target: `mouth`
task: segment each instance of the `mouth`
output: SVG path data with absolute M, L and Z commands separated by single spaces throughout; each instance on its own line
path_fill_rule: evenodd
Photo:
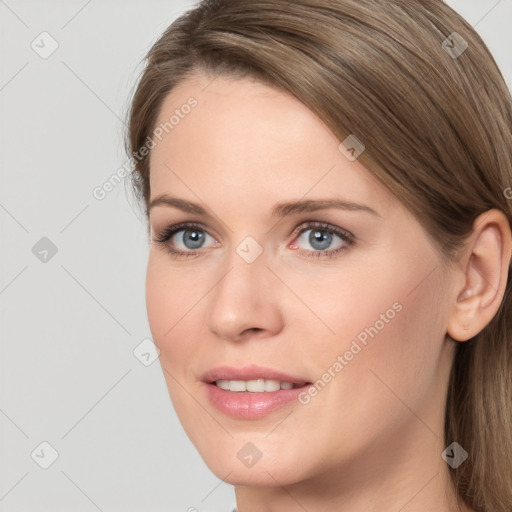
M 274 392 L 282 390 L 298 389 L 310 385 L 310 382 L 301 382 L 281 381 L 276 379 L 272 379 L 256 378 L 258 379 L 244 380 L 232 380 L 220 379 L 209 382 L 209 384 L 217 386 L 217 387 L 226 391 L 237 392 L 261 393 L 268 392 Z
M 212 405 L 225 415 L 241 420 L 255 420 L 263 418 L 286 406 L 299 406 L 298 396 L 313 383 L 301 377 L 294 376 L 275 369 L 252 365 L 244 367 L 218 367 L 205 373 L 201 379 L 205 385 L 206 396 Z
M 225 366 L 213 368 L 205 373 L 202 377 L 203 382 L 217 387 L 223 390 L 238 393 L 265 393 L 296 389 L 311 385 L 311 382 L 301 377 L 294 376 L 279 370 L 255 365 L 240 367 L 233 367 Z

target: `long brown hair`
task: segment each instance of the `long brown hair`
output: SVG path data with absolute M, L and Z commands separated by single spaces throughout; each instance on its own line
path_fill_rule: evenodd
M 131 185 L 146 214 L 150 196 L 149 155 L 140 151 L 151 138 L 162 102 L 174 87 L 199 70 L 211 76 L 250 77 L 281 88 L 294 95 L 321 118 L 341 142 L 352 133 L 366 145 L 358 159 L 417 217 L 448 264 L 456 261 L 457 252 L 472 231 L 474 218 L 493 207 L 503 211 L 512 226 L 512 99 L 498 66 L 482 39 L 464 19 L 440 0 L 250 0 L 212 0 L 203 2 L 174 21 L 149 51 L 128 114 L 127 153 L 135 156 Z M 490 323 L 470 341 L 458 344 L 446 398 L 445 443 L 458 442 L 469 454 L 469 458 L 451 473 L 457 495 L 478 512 L 510 512 L 512 508 L 512 328 L 511 283 L 509 266 L 507 287 L 500 308 Z

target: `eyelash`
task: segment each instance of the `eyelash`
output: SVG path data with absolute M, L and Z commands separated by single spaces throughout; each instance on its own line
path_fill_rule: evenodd
M 307 257 L 325 257 L 332 258 L 351 247 L 355 244 L 355 238 L 351 233 L 347 231 L 324 222 L 314 221 L 309 221 L 301 224 L 293 231 L 292 235 L 298 237 L 305 231 L 316 228 L 319 231 L 336 235 L 341 238 L 346 245 L 338 249 L 330 250 L 305 251 L 309 253 Z M 173 235 L 181 231 L 190 230 L 196 230 L 209 234 L 206 228 L 199 223 L 181 223 L 179 224 L 170 226 L 164 229 L 154 240 L 154 242 L 164 247 L 171 256 L 175 259 L 193 257 L 197 255 L 202 250 L 179 251 L 173 248 L 167 243 Z

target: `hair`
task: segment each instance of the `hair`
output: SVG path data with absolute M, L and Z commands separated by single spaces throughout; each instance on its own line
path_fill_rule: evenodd
M 459 250 L 471 234 L 476 217 L 494 207 L 503 212 L 512 226 L 512 203 L 506 192 L 512 184 L 512 98 L 504 79 L 487 46 L 466 20 L 440 0 L 293 0 L 222 0 L 202 2 L 175 20 L 149 50 L 130 106 L 125 144 L 127 153 L 136 155 L 130 183 L 137 198 L 149 217 L 150 183 L 149 153 L 143 156 L 137 152 L 151 138 L 162 103 L 172 89 L 199 71 L 211 77 L 251 78 L 291 93 L 317 115 L 341 141 L 353 133 L 366 147 L 357 159 L 417 217 L 446 263 L 455 264 Z M 457 496 L 478 512 L 510 512 L 512 508 L 512 333 L 511 280 L 509 264 L 506 291 L 497 313 L 484 329 L 465 343 L 458 342 L 446 396 L 445 446 L 456 440 L 469 454 L 468 460 L 450 472 Z M 449 52 L 455 41 L 455 31 L 468 45 L 460 55 Z

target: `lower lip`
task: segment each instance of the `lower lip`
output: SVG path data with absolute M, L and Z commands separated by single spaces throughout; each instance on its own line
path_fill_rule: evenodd
M 264 417 L 276 410 L 294 401 L 298 404 L 298 395 L 308 388 L 308 385 L 298 388 L 268 392 L 235 392 L 224 390 L 215 385 L 206 383 L 208 397 L 211 403 L 221 412 L 232 417 L 240 419 L 256 419 Z

